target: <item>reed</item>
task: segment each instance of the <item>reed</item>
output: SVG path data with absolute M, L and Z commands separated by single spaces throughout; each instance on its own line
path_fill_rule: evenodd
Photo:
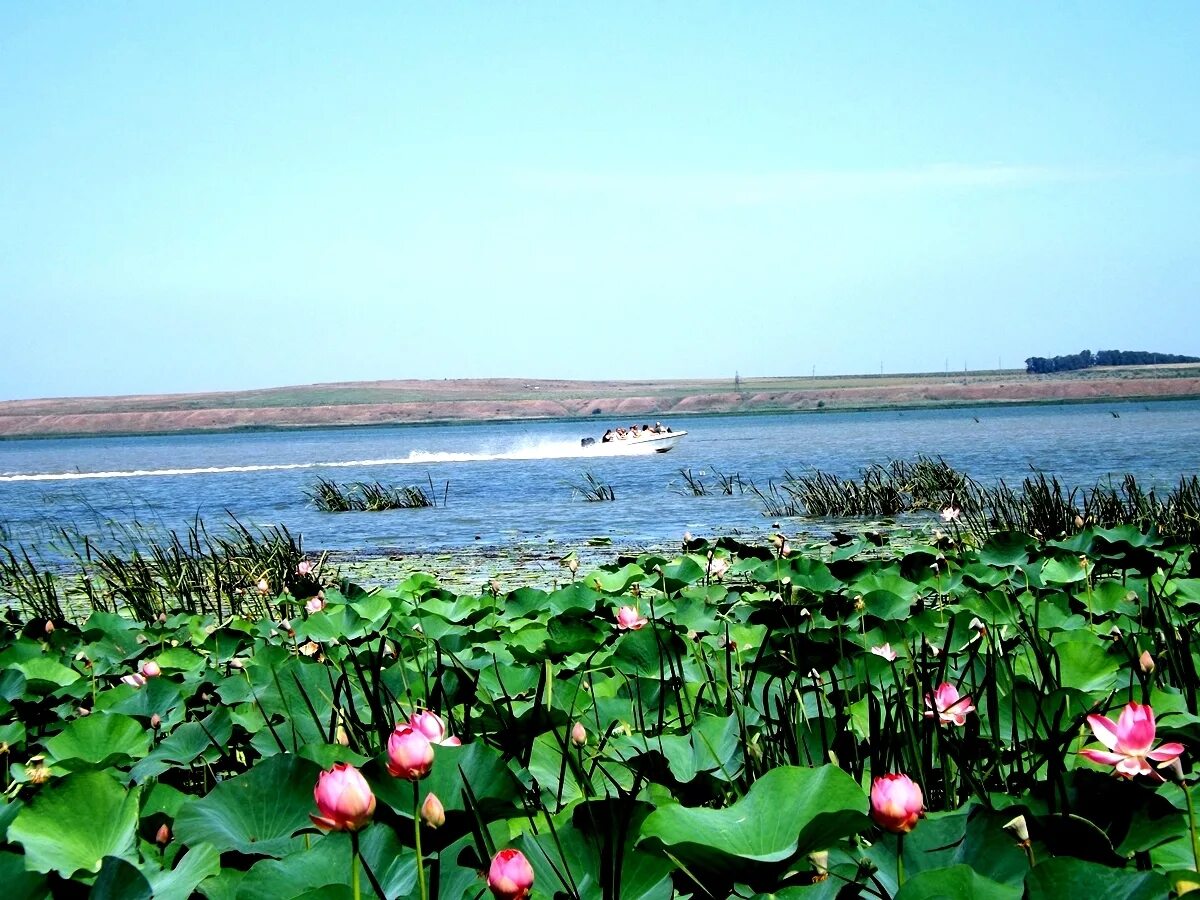
M 615 492 L 612 485 L 602 481 L 589 472 L 582 472 L 583 482 L 571 484 L 572 495 L 579 495 L 587 502 L 615 501 Z
M 364 511 L 437 507 L 436 491 L 430 478 L 428 491 L 420 485 L 398 487 L 384 484 L 378 481 L 370 482 L 359 481 L 341 484 L 325 478 L 318 478 L 314 484 L 304 492 L 318 509 L 325 512 Z M 444 486 L 442 504 L 444 507 L 448 498 L 449 481 Z

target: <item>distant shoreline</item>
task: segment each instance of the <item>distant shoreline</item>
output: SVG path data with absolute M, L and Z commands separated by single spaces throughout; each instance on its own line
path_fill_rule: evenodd
M 578 382 L 524 379 L 371 382 L 317 385 L 224 393 L 10 401 L 0 402 L 0 440 L 306 431 L 315 428 L 383 427 L 548 421 L 607 423 L 685 416 L 860 412 L 1200 399 L 1200 365 L 1097 368 L 1045 376 L 1000 370 L 944 374 L 787 377 L 708 380 Z

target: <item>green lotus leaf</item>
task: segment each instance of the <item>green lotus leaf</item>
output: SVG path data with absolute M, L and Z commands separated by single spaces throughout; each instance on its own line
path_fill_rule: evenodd
M 220 855 L 216 849 L 207 844 L 200 844 L 188 850 L 176 863 L 174 868 L 151 873 L 147 876 L 152 888 L 154 900 L 185 900 L 194 895 L 198 885 L 221 872 Z
M 990 537 L 978 553 L 979 560 L 986 565 L 1007 568 L 1023 565 L 1028 559 L 1030 549 L 1033 545 L 1033 540 L 1030 536 L 1020 532 L 998 532 Z
M 26 690 L 33 693 L 45 694 L 79 681 L 81 677 L 79 673 L 48 657 L 38 657 L 19 662 L 13 667 L 26 678 Z
M 1059 658 L 1062 686 L 1088 692 L 1109 690 L 1112 686 L 1123 662 L 1111 655 L 1096 640 L 1090 632 L 1081 630 L 1056 634 L 1053 644 Z
M 175 831 L 177 839 L 190 847 L 206 842 L 221 852 L 235 850 L 243 854 L 282 857 L 304 845 L 302 838 L 292 836 L 299 830 L 310 825 L 309 814 L 316 811 L 313 796 L 319 770 L 313 763 L 290 754 L 278 754 L 257 763 L 247 772 L 217 785 L 210 793 L 183 806 L 175 820 Z
M 179 726 L 131 769 L 130 778 L 138 784 L 175 766 L 186 766 L 203 754 L 207 756 L 219 754 L 232 735 L 232 724 L 229 710 L 223 706 L 217 708 L 201 722 L 188 722 Z
M 107 856 L 136 859 L 136 834 L 139 804 L 139 789 L 126 790 L 110 776 L 102 772 L 89 772 L 69 776 L 44 788 L 34 801 L 20 811 L 8 831 L 9 840 L 24 846 L 28 868 L 43 873 L 54 871 L 68 878 L 80 871 L 98 873 Z
M 53 765 L 68 771 L 78 771 L 90 768 L 100 769 L 127 765 L 146 756 L 150 749 L 151 733 L 147 727 L 132 717 L 109 712 L 98 712 L 88 716 L 74 719 L 59 733 L 45 742 L 45 747 Z
M 1084 580 L 1087 576 L 1087 571 L 1076 556 L 1065 559 L 1048 559 L 1043 562 L 1041 569 L 1041 574 L 1043 582 L 1048 585 L 1059 585 L 1070 584 Z
M 631 583 L 645 578 L 646 574 L 641 567 L 633 564 L 629 564 L 615 571 L 599 571 L 588 575 L 588 584 L 598 584 L 601 590 L 608 593 L 618 593 L 624 591 Z
M 282 900 L 300 896 L 337 897 L 342 889 L 349 890 L 351 847 L 350 836 L 343 832 L 334 832 L 314 840 L 311 849 L 293 853 L 281 859 L 265 859 L 255 863 L 238 886 L 237 900 Z M 394 830 L 379 824 L 372 824 L 360 832 L 360 854 L 388 898 L 414 897 L 416 893 L 416 877 L 415 856 L 411 850 L 403 846 Z M 360 871 L 361 886 L 365 896 L 373 896 L 366 874 Z
M 758 779 L 742 799 L 723 809 L 690 808 L 679 805 L 660 806 L 644 821 L 639 845 L 660 845 L 685 863 L 708 870 L 755 863 L 782 863 L 805 853 L 826 848 L 868 826 L 866 796 L 855 781 L 832 764 L 818 768 L 778 767 Z
M 3 885 L 3 894 L 6 900 L 45 900 L 50 894 L 46 876 L 25 869 L 25 856 L 4 851 L 0 855 L 0 885 Z
M 150 884 L 140 871 L 131 863 L 118 857 L 109 856 L 104 859 L 98 876 L 89 894 L 90 900 L 151 900 L 153 892 Z
M 958 900 L 1020 900 L 1023 891 L 1020 887 L 996 882 L 980 874 L 967 865 L 957 865 L 944 868 L 927 870 L 910 878 L 894 896 L 896 900 L 942 900 L 949 897 Z
M 1030 871 L 1025 880 L 1027 900 L 1060 900 L 1067 897 L 1119 897 L 1123 900 L 1158 900 L 1167 896 L 1171 886 L 1162 874 L 1150 871 L 1125 871 L 1070 857 L 1059 857 L 1042 861 Z

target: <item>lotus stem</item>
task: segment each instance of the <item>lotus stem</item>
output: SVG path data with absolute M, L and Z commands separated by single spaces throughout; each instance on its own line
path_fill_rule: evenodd
M 361 900 L 361 893 L 359 865 L 359 848 L 358 835 L 357 831 L 350 831 L 352 852 L 351 855 L 351 883 L 352 893 L 354 900 Z
M 428 900 L 423 861 L 421 838 L 421 827 L 422 821 L 420 808 L 419 781 L 413 781 L 413 804 L 414 838 L 419 896 L 420 900 Z

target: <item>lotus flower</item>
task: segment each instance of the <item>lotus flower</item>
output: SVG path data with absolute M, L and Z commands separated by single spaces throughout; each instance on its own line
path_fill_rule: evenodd
M 902 834 L 912 831 L 923 812 L 923 796 L 920 787 L 904 774 L 887 774 L 874 779 L 870 793 L 870 811 L 872 819 L 883 828 L 894 833 Z
M 570 735 L 571 742 L 575 747 L 580 748 L 586 746 L 588 739 L 587 731 L 583 723 L 576 721 L 573 726 Z
M 136 689 L 140 688 L 146 684 L 146 678 L 142 675 L 138 673 L 134 673 L 128 675 L 122 676 L 120 681 Z
M 376 805 L 376 799 L 367 782 L 356 768 L 346 763 L 335 763 L 331 769 L 320 773 L 313 793 L 320 816 L 310 814 L 311 821 L 322 829 L 338 831 L 358 831 L 371 821 Z
M 418 712 L 414 712 L 409 721 L 409 727 L 422 734 L 433 744 L 448 746 L 461 746 L 461 740 L 457 737 L 448 735 L 448 730 L 443 720 L 436 714 L 431 711 L 425 710 Z
M 314 569 L 313 565 L 310 561 L 304 560 L 297 565 L 296 574 L 302 577 L 310 575 Z
M 1086 749 L 1079 752 L 1087 759 L 1101 765 L 1112 766 L 1116 775 L 1127 778 L 1143 773 L 1160 782 L 1166 780 L 1152 768 L 1147 760 L 1153 760 L 1162 768 L 1177 759 L 1183 751 L 1183 745 L 1176 742 L 1165 743 L 1151 750 L 1155 737 L 1156 727 L 1154 714 L 1150 706 L 1131 702 L 1123 709 L 1116 723 L 1104 716 L 1088 715 L 1088 722 L 1096 738 L 1108 749 L 1104 750 Z
M 708 574 L 711 579 L 718 580 L 722 578 L 726 573 L 730 566 L 728 559 L 721 557 L 713 557 L 708 564 Z
M 306 612 L 311 615 L 322 611 L 326 606 L 324 598 L 320 593 L 306 601 L 305 608 Z
M 434 760 L 433 746 L 423 733 L 407 725 L 397 725 L 389 739 L 387 747 L 388 759 L 387 768 L 392 775 L 415 782 L 428 775 Z
M 640 615 L 636 607 L 626 606 L 622 606 L 616 613 L 617 630 L 637 630 L 647 624 L 648 620 Z
M 148 660 L 141 663 L 140 672 L 143 677 L 148 678 L 158 677 L 161 673 L 161 669 L 158 663 L 152 660 Z
M 947 506 L 941 510 L 940 515 L 943 521 L 948 522 L 953 522 L 958 520 L 961 514 L 961 510 L 953 506 Z
M 871 647 L 870 652 L 890 662 L 896 661 L 897 657 L 896 653 L 890 646 L 889 642 L 879 646 Z
M 932 695 L 926 694 L 926 706 L 925 717 L 937 716 L 940 723 L 961 726 L 965 724 L 967 714 L 976 710 L 969 695 L 960 696 L 958 690 L 951 684 L 944 682 L 937 687 Z
M 492 859 L 487 879 L 487 884 L 493 895 L 500 900 L 524 900 L 529 896 L 534 880 L 534 873 L 528 861 L 519 850 L 505 849 L 498 852 Z

